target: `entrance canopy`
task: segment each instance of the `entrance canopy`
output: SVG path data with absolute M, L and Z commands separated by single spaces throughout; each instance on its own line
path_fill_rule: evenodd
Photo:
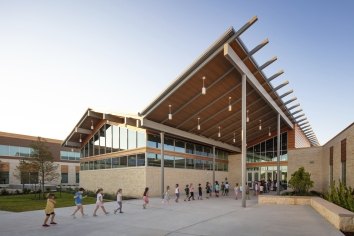
M 280 113 L 282 128 L 294 129 L 296 123 L 313 146 L 319 145 L 317 139 L 300 110 L 292 110 L 300 105 L 290 105 L 295 99 L 287 101 L 281 100 L 293 91 L 280 96 L 276 91 L 287 84 L 287 82 L 282 84 L 277 87 L 273 87 L 270 81 L 281 75 L 282 71 L 268 78 L 261 71 L 277 59 L 274 58 L 260 66 L 255 61 L 251 56 L 269 42 L 266 40 L 249 52 L 239 36 L 257 20 L 256 16 L 236 32 L 232 27 L 226 32 L 197 60 L 160 95 L 139 114 L 142 118 L 142 127 L 173 133 L 184 132 L 220 142 L 236 147 L 241 147 L 241 78 L 244 73 L 247 77 L 247 141 L 256 140 L 260 138 L 275 134 L 277 129 L 277 115 Z

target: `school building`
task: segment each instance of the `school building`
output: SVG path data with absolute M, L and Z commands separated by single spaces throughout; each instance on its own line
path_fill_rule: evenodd
M 22 189 L 23 183 L 27 189 L 38 189 L 38 185 L 41 180 L 38 173 L 30 172 L 26 173 L 20 178 L 15 177 L 20 173 L 16 169 L 21 160 L 27 160 L 31 158 L 32 151 L 31 144 L 37 141 L 38 137 L 19 134 L 15 134 L 3 132 L 0 132 L 0 188 L 11 189 Z M 45 182 L 46 187 L 52 187 L 60 185 L 65 186 L 63 187 L 69 186 L 73 188 L 77 187 L 79 183 L 79 168 L 80 154 L 79 150 L 61 146 L 62 140 L 58 140 L 47 138 L 41 138 L 45 143 L 52 155 L 54 160 L 54 164 L 58 165 L 59 178 L 51 182 Z
M 114 192 L 119 188 L 123 188 L 125 195 L 140 197 L 144 188 L 148 186 L 152 196 L 159 196 L 168 185 L 173 188 L 178 182 L 182 190 L 185 184 L 194 184 L 218 181 L 228 181 L 233 187 L 236 182 L 253 187 L 253 182 L 259 180 L 271 180 L 279 186 L 285 185 L 295 170 L 302 166 L 310 173 L 315 182 L 314 190 L 325 191 L 332 180 L 341 180 L 354 187 L 354 128 L 353 124 L 323 146 L 319 145 L 318 141 L 307 119 L 298 104 L 294 104 L 296 97 L 288 98 L 293 91 L 278 93 L 288 82 L 273 84 L 283 71 L 268 77 L 261 71 L 277 60 L 273 58 L 260 66 L 252 56 L 267 44 L 267 39 L 251 50 L 247 49 L 240 37 L 258 18 L 253 18 L 238 30 L 229 29 L 141 112 L 134 116 L 102 113 L 91 109 L 86 111 L 63 143 L 64 147 L 81 149 L 80 170 L 80 185 L 87 189 L 94 190 L 101 187 L 107 192 Z

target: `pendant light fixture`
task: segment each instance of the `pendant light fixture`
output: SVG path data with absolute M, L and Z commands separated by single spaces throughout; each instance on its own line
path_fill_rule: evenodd
M 169 110 L 168 119 L 171 120 L 172 120 L 171 106 L 173 105 L 169 104 Z
M 246 121 L 248 124 L 249 120 L 249 110 L 247 110 L 247 114 Z
M 82 143 L 81 133 L 80 135 L 79 142 Z
M 259 130 L 262 130 L 262 126 L 261 122 L 263 121 L 259 120 Z
M 220 139 L 221 135 L 221 127 L 219 125 L 218 130 L 219 128 L 218 136 Z
M 198 121 L 197 126 L 197 130 L 200 130 L 201 129 L 200 122 L 200 117 L 198 117 L 197 120 Z
M 233 143 L 235 143 L 236 142 L 235 133 L 234 131 L 233 136 L 234 134 L 233 139 Z
M 204 75 L 202 78 L 203 82 L 202 93 L 204 96 L 206 93 L 205 81 L 206 77 Z
M 93 124 L 93 120 L 91 120 L 91 130 L 95 129 L 94 128 Z
M 230 96 L 229 99 L 229 103 L 228 110 L 231 111 L 232 111 L 231 98 Z
M 271 136 L 270 127 L 269 128 L 268 136 L 270 137 Z

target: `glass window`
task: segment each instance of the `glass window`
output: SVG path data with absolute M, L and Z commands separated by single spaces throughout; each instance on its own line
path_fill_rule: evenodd
M 173 156 L 165 155 L 164 156 L 164 167 L 172 167 L 173 169 L 174 165 L 174 158 Z
M 79 173 L 76 173 L 76 183 L 79 183 Z
M 106 124 L 106 153 L 110 153 L 112 152 L 113 142 L 112 137 L 113 137 L 112 135 L 113 129 L 111 125 L 110 124 Z
M 155 148 L 159 148 L 160 144 L 160 137 L 159 135 L 151 134 L 147 134 L 147 143 L 148 147 Z
M 165 137 L 164 144 L 164 149 L 170 151 L 174 151 L 174 140 L 171 138 L 169 138 Z
M 27 147 L 19 147 L 19 156 L 24 157 L 29 157 L 30 155 L 30 149 Z
M 61 173 L 61 183 L 68 183 L 68 173 Z
M 100 146 L 99 141 L 99 133 L 96 133 L 94 136 L 93 142 L 94 148 L 94 155 L 99 155 Z
M 143 153 L 139 154 L 137 154 L 137 166 L 145 166 L 145 154 Z
M 111 167 L 111 158 L 109 158 L 105 160 L 105 167 L 106 169 L 110 169 Z
M 128 165 L 128 157 L 126 156 L 121 156 L 123 157 L 119 157 L 119 167 L 127 167 Z
M 112 140 L 113 138 L 113 147 L 112 152 L 116 152 L 119 151 L 120 136 L 119 135 L 119 127 L 117 126 L 112 126 L 113 131 L 112 136 L 113 134 Z
M 63 160 L 68 160 L 69 159 L 68 152 L 66 151 L 60 151 L 60 159 Z
M 104 125 L 99 129 L 101 130 L 97 133 L 99 133 L 99 137 L 100 141 L 99 140 L 100 148 L 100 154 L 105 154 L 106 152 L 106 138 L 105 129 L 105 125 Z
M 260 153 L 260 148 L 261 150 L 260 145 L 261 144 L 258 144 L 254 146 L 254 151 L 255 155 L 256 153 Z
M 176 155 L 175 160 L 175 168 L 185 168 L 185 158 L 181 157 L 177 157 Z
M 195 167 L 195 169 L 200 169 L 200 170 L 204 169 L 204 165 L 203 167 L 204 161 L 202 160 L 197 159 L 195 162 L 196 162 Z
M 138 146 L 136 144 L 137 142 L 137 135 L 135 130 L 128 129 L 128 149 L 134 149 Z
M 190 158 L 186 158 L 186 168 L 189 169 L 194 169 L 195 167 L 194 166 L 195 160 Z
M 207 170 L 213 170 L 213 162 L 211 161 L 205 161 L 204 165 L 204 169 Z
M 119 158 L 112 158 L 112 168 L 118 168 L 119 166 Z
M 105 160 L 104 159 L 102 160 L 97 161 L 99 162 L 99 169 L 105 169 Z
M 186 145 L 186 153 L 193 154 L 195 153 L 194 148 L 194 144 L 187 142 Z
M 287 161 L 288 159 L 287 151 L 285 150 L 286 151 L 281 151 L 280 161 Z
M 9 172 L 0 172 L 0 184 L 9 184 Z
M 272 139 L 268 139 L 266 142 L 266 152 L 273 152 L 274 151 L 273 146 L 273 137 Z
M 9 156 L 19 156 L 19 147 L 15 146 L 9 146 Z
M 203 151 L 203 146 L 201 145 L 196 144 L 195 147 L 196 155 L 203 155 L 204 154 Z
M 217 149 L 216 152 L 216 158 L 220 159 L 224 159 L 224 151 L 220 150 Z
M 121 157 L 120 158 L 120 167 L 127 167 L 127 156 L 123 156 Z
M 97 160 L 93 162 L 94 167 L 95 171 L 97 169 L 99 169 L 100 165 L 99 167 L 99 162 Z
M 224 163 L 222 163 L 218 162 L 217 165 L 217 170 L 220 171 L 224 171 Z
M 141 131 L 137 131 L 137 148 L 144 147 L 146 147 L 146 139 L 145 132 Z
M 148 166 L 161 166 L 161 158 L 159 154 L 149 153 L 147 155 Z
M 128 148 L 127 139 L 128 138 L 127 135 L 128 129 L 124 127 L 120 127 L 120 150 L 126 150 Z
M 206 156 L 211 157 L 213 156 L 213 151 L 212 150 L 214 149 L 210 148 L 212 147 L 204 146 L 204 154 L 205 152 Z
M 89 162 L 85 162 L 84 165 L 84 170 L 89 170 Z
M 281 137 L 281 150 L 287 150 L 287 132 L 286 132 L 282 134 Z
M 9 156 L 9 146 L 7 145 L 0 145 L 0 156 Z
M 185 142 L 180 140 L 175 140 L 175 151 L 178 152 L 185 153 L 186 151 L 185 146 Z
M 91 161 L 89 163 L 89 170 L 94 170 L 95 168 L 94 167 L 94 163 L 95 162 Z
M 136 155 L 131 155 L 129 156 L 128 157 L 128 166 L 136 166 L 137 165 L 136 160 Z

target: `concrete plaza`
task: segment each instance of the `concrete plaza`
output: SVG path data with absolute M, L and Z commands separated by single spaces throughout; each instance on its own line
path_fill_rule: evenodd
M 187 235 L 236 235 L 249 236 L 262 235 L 266 236 L 301 235 L 315 235 L 328 236 L 343 235 L 309 206 L 263 205 L 258 205 L 255 197 L 247 202 L 247 208 L 241 208 L 241 200 L 236 200 L 230 197 L 221 197 L 208 199 L 191 201 L 175 203 L 172 198 L 169 204 L 162 204 L 160 199 L 154 198 L 150 200 L 150 204 L 146 210 L 142 210 L 142 200 L 131 200 L 123 202 L 123 214 L 112 214 L 117 203 L 113 202 L 105 203 L 105 207 L 111 213 L 106 217 L 101 210 L 98 217 L 92 217 L 94 205 L 85 205 L 85 212 L 89 215 L 83 218 L 78 214 L 76 220 L 71 217 L 74 207 L 56 209 L 56 219 L 57 225 L 46 228 L 42 227 L 44 211 L 37 211 L 18 213 L 0 212 L 0 235 L 5 236 L 19 235 L 24 236 L 58 235 L 75 236 L 83 235 L 87 236 L 96 235 L 112 236 L 121 235 L 149 235 L 153 236 L 164 235 L 178 236 Z

